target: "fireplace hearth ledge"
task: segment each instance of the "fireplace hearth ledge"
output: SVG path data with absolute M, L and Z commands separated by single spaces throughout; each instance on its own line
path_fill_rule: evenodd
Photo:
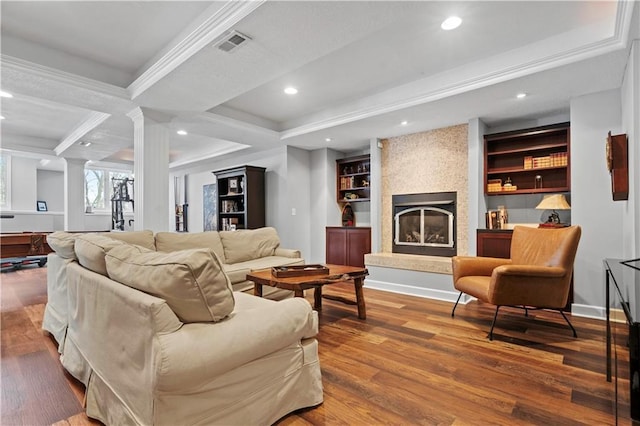
M 443 274 L 452 275 L 451 261 L 451 257 L 417 255 L 394 253 L 372 253 L 365 255 L 365 266 L 371 266 L 410 270 Z

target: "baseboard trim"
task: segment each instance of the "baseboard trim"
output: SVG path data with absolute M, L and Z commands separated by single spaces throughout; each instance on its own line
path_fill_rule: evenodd
M 368 279 L 365 279 L 365 287 L 367 288 L 401 294 L 450 302 L 455 303 L 458 297 L 459 292 L 446 291 L 419 287 L 402 284 L 392 283 Z M 459 304 L 465 304 L 474 299 L 464 293 L 460 300 Z
M 575 303 L 571 305 L 571 314 L 575 316 L 595 319 L 602 320 L 606 320 L 606 311 L 604 307 L 593 306 L 591 305 L 575 304 Z
M 446 291 L 419 287 L 402 284 L 392 283 L 377 280 L 365 279 L 365 288 L 367 288 L 401 294 L 455 303 L 459 294 L 458 292 Z M 606 320 L 606 312 L 604 307 L 578 304 L 572 304 L 571 309 L 571 315 L 600 320 Z M 475 299 L 469 295 L 463 294 L 459 302 L 461 304 L 466 304 Z

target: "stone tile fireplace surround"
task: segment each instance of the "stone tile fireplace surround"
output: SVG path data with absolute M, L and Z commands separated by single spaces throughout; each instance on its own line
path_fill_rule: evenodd
M 380 226 L 382 252 L 367 255 L 365 263 L 369 266 L 401 269 L 442 274 L 451 274 L 451 257 L 393 253 L 393 215 L 392 196 L 402 194 L 452 192 L 456 194 L 456 228 L 455 247 L 458 255 L 466 255 L 468 251 L 468 138 L 468 124 L 460 124 L 455 126 L 391 138 L 382 141 L 381 164 L 381 222 Z

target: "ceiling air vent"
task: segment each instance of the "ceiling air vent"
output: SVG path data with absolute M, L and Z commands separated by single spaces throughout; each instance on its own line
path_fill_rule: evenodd
M 232 31 L 232 32 L 228 34 L 218 43 L 217 47 L 221 50 L 227 52 L 231 52 L 233 51 L 250 39 L 249 37 L 236 31 Z

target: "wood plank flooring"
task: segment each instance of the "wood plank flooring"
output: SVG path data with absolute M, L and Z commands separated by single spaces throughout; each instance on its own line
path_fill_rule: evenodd
M 295 412 L 279 420 L 279 425 L 501 425 L 613 425 L 612 384 L 605 381 L 604 322 L 582 318 L 570 318 L 579 333 L 575 340 L 559 314 L 533 311 L 527 319 L 518 309 L 501 309 L 492 342 L 486 338 L 495 307 L 476 302 L 457 307 L 455 319 L 449 315 L 453 304 L 366 289 L 367 320 L 358 320 L 356 307 L 325 299 L 320 316 L 319 346 L 325 401 L 320 406 Z M 85 389 L 60 366 L 55 341 L 40 329 L 46 300 L 46 268 L 31 267 L 0 274 L 1 338 L 1 403 L 0 425 L 99 425 L 84 415 L 82 405 Z M 353 298 L 353 287 L 346 283 L 325 287 L 326 294 Z M 619 424 L 630 424 L 627 405 Z M 628 391 L 622 395 L 628 402 Z M 621 389 L 629 389 L 626 381 Z

